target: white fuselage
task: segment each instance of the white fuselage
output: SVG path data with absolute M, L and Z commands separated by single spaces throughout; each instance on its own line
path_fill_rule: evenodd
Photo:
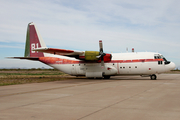
M 159 74 L 164 72 L 169 71 L 175 68 L 175 64 L 172 62 L 168 63 L 170 64 L 165 64 L 165 61 L 161 58 L 156 58 L 153 56 L 158 55 L 162 55 L 158 53 L 148 52 L 137 52 L 132 53 L 116 53 L 112 54 L 112 58 L 110 62 L 105 62 L 105 66 L 103 67 L 102 68 L 101 63 L 91 62 L 87 62 L 72 58 L 58 55 L 46 54 L 46 58 L 47 56 L 49 60 L 44 61 L 43 59 L 40 59 L 40 61 L 51 66 L 52 67 L 57 69 L 63 72 L 68 74 L 77 76 L 82 75 L 88 77 L 94 76 L 99 77 L 102 73 L 105 75 L 111 76 L 118 75 L 146 75 Z
M 44 63 L 65 73 L 76 76 L 82 75 L 82 76 L 98 78 L 99 77 L 103 78 L 108 79 L 112 76 L 119 75 L 149 75 L 152 79 L 156 79 L 156 75 L 155 74 L 163 73 L 164 72 L 169 71 L 175 68 L 175 64 L 172 62 L 166 60 L 162 55 L 158 53 L 148 52 L 143 52 L 121 53 L 116 53 L 112 54 L 104 53 L 103 51 L 103 47 L 102 40 L 99 40 L 99 51 L 82 51 L 62 49 L 52 48 L 47 48 L 42 38 L 37 29 L 36 25 L 32 22 L 28 24 L 26 39 L 25 52 L 25 53 L 24 57 L 12 57 L 14 58 L 21 59 L 36 60 Z

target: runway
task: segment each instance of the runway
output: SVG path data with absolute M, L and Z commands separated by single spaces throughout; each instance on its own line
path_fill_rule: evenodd
M 148 77 L 132 76 L 123 76 L 113 77 L 109 80 L 93 79 L 87 79 L 79 78 L 53 82 L 37 83 L 16 85 L 4 86 L 0 86 L 0 120 L 8 119 L 18 120 L 25 119 L 31 120 L 35 119 L 42 120 L 98 120 L 142 120 L 180 120 L 180 74 L 162 74 L 158 76 L 157 80 L 152 80 Z

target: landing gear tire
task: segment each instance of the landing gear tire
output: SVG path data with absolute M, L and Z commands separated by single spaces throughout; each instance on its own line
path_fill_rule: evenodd
M 158 77 L 154 74 L 150 76 L 151 80 L 156 80 L 157 78 Z
M 110 79 L 110 76 L 104 76 L 104 79 Z

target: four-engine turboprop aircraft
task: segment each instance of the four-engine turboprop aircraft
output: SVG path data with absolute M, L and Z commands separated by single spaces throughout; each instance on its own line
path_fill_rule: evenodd
M 51 48 L 46 47 L 46 46 L 42 38 L 39 33 L 35 24 L 33 23 L 29 23 L 28 26 L 27 31 L 25 51 L 24 57 L 12 57 L 14 58 L 21 59 L 25 59 L 39 61 L 59 70 L 65 73 L 75 76 L 85 76 L 89 78 L 102 78 L 109 79 L 111 75 L 112 76 L 123 75 L 133 75 L 150 76 L 150 78 L 154 80 L 157 78 L 156 74 L 158 74 L 172 70 L 175 68 L 175 64 L 172 62 L 166 60 L 164 56 L 159 53 L 147 52 L 143 52 L 121 53 L 114 53 L 110 54 L 106 53 L 103 52 L 103 47 L 101 39 L 99 42 L 100 51 L 81 51 L 61 49 Z

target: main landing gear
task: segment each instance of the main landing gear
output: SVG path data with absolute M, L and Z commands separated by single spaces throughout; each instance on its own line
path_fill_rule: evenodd
M 104 76 L 104 79 L 110 79 L 110 76 Z
M 157 78 L 158 77 L 154 74 L 153 74 L 151 75 L 150 76 L 151 80 L 156 80 Z

